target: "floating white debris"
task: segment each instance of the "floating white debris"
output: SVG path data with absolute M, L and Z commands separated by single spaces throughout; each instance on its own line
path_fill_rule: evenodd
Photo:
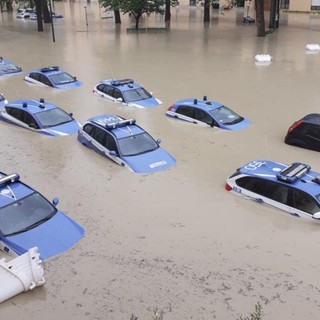
M 306 50 L 313 51 L 319 51 L 320 49 L 320 45 L 318 44 L 307 44 L 306 46 Z
M 255 61 L 260 62 L 270 62 L 272 61 L 272 57 L 268 54 L 257 54 L 255 57 Z
M 0 303 L 22 292 L 34 289 L 35 287 L 43 285 L 45 282 L 43 275 L 43 269 L 41 264 L 42 262 L 39 257 L 38 248 L 31 248 L 28 252 L 11 260 L 6 262 L 4 258 L 0 260 Z

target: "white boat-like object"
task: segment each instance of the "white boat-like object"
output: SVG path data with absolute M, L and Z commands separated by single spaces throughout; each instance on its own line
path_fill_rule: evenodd
M 257 62 L 264 63 L 268 63 L 272 62 L 272 58 L 271 55 L 267 54 L 257 54 L 255 57 L 255 61 Z
M 22 292 L 28 291 L 45 284 L 45 281 L 43 275 L 44 274 L 42 265 L 42 261 L 38 252 L 38 250 L 36 247 L 29 250 L 29 251 L 22 255 L 16 257 L 12 259 L 7 262 L 5 258 L 0 259 L 0 303 Z
M 320 51 L 320 46 L 319 44 L 315 44 L 316 43 L 312 44 L 307 44 L 305 48 L 307 49 L 305 50 L 312 51 Z

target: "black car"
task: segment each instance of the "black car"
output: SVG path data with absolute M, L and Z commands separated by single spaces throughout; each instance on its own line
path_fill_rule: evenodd
M 289 128 L 287 134 L 285 138 L 285 143 L 296 146 L 316 151 L 320 151 L 320 114 L 313 113 L 307 115 L 298 121 L 294 122 Z

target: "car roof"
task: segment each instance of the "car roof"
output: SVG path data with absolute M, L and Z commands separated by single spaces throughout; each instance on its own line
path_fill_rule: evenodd
M 201 109 L 205 111 L 210 111 L 222 107 L 220 106 L 224 106 L 221 103 L 205 99 L 207 98 L 205 96 L 204 99 L 191 99 L 193 98 L 184 99 L 180 100 L 175 103 L 175 105 L 183 105 L 190 106 Z
M 33 189 L 20 181 L 20 176 L 16 173 L 8 175 L 4 173 L 0 172 L 0 207 L 3 207 L 18 200 L 26 196 L 35 192 Z
M 145 132 L 144 130 L 135 124 L 137 120 L 133 119 L 124 119 L 121 117 L 111 114 L 103 114 L 105 115 L 96 116 L 89 119 L 87 121 L 95 124 L 107 131 L 111 132 L 119 139 L 127 136 L 139 134 Z
M 320 173 L 311 170 L 311 166 L 310 165 L 298 162 L 295 162 L 289 165 L 277 162 L 265 160 L 255 160 L 246 164 L 239 168 L 239 172 L 246 175 L 258 177 L 277 182 L 283 184 L 287 185 L 291 185 L 297 188 L 306 192 L 315 197 L 320 194 Z
M 105 84 L 113 86 L 114 88 L 118 88 L 120 91 L 124 91 L 141 88 L 141 87 L 139 84 L 135 83 L 133 79 L 110 79 L 106 80 L 102 80 L 99 84 Z
M 23 110 L 27 110 L 29 113 L 34 114 L 41 112 L 42 112 L 53 109 L 57 109 L 58 107 L 52 104 L 45 102 L 43 98 L 38 100 L 20 100 L 10 101 L 5 107 L 5 108 L 10 107 L 14 107 Z
M 305 116 L 300 120 L 303 120 L 305 122 L 313 124 L 320 125 L 320 114 L 316 113 L 311 113 L 313 114 L 309 114 Z
M 35 72 L 47 75 L 59 74 L 60 73 L 66 73 L 57 66 L 51 66 L 49 67 L 45 67 L 37 69 L 36 69 L 29 71 L 29 74 Z

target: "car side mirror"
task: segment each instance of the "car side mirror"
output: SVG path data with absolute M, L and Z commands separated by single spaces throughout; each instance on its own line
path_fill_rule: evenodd
M 311 218 L 319 220 L 320 218 L 320 212 L 317 212 L 311 216 L 313 217 Z
M 151 96 L 153 96 L 153 92 L 149 92 Z
M 59 200 L 56 196 L 52 201 L 52 204 L 55 206 L 57 206 L 59 202 Z
M 123 99 L 120 97 L 116 99 L 116 101 L 121 102 L 123 102 Z
M 69 113 L 70 116 L 73 117 L 73 113 Z
M 110 152 L 109 150 L 109 155 L 113 156 L 117 156 L 117 152 L 115 150 L 111 150 Z
M 156 141 L 158 145 L 159 144 L 161 143 L 161 139 L 158 138 Z

